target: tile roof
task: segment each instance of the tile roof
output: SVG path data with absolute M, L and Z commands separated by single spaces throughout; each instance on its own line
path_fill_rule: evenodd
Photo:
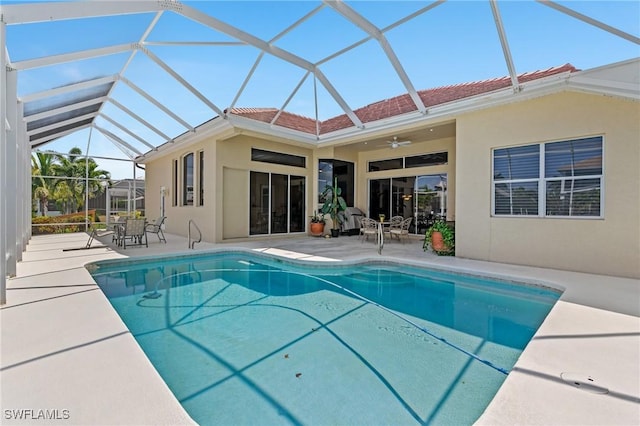
M 512 79 L 508 76 L 498 78 L 458 84 L 423 90 L 417 92 L 422 101 L 427 108 L 509 87 Z M 418 110 L 408 94 L 404 94 L 395 97 L 379 101 L 354 110 L 355 115 L 364 123 L 371 122 L 412 112 Z M 316 135 L 316 121 L 311 118 L 283 111 L 274 124 L 286 128 Z M 224 111 L 235 115 L 256 120 L 267 123 L 271 122 L 278 112 L 277 108 L 234 108 L 229 111 Z M 572 64 L 567 64 L 557 67 L 525 73 L 518 75 L 518 83 L 524 83 L 562 73 L 579 71 Z M 345 113 L 318 123 L 319 133 L 323 134 L 351 127 L 353 123 Z

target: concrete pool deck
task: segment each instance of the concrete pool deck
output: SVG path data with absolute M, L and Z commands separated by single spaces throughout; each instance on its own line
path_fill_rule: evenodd
M 2 424 L 193 424 L 191 420 L 157 373 L 85 268 L 85 264 L 100 260 L 189 252 L 186 238 L 167 234 L 168 244 L 162 244 L 151 234 L 149 248 L 137 247 L 116 250 L 110 243 L 111 236 L 102 239 L 104 247 L 87 250 L 62 251 L 85 246 L 87 234 L 77 233 L 33 237 L 18 267 L 17 276 L 8 281 L 7 304 L 0 308 L 0 401 Z M 508 424 L 616 424 L 623 425 L 640 424 L 640 280 L 629 279 L 442 257 L 423 252 L 421 240 L 414 240 L 406 243 L 388 242 L 380 256 L 372 242 L 361 242 L 355 237 L 342 237 L 330 240 L 302 236 L 286 238 L 255 239 L 221 244 L 197 244 L 195 252 L 211 249 L 242 248 L 308 261 L 372 259 L 393 259 L 422 265 L 532 281 L 566 290 L 523 353 L 497 394 L 477 423 L 485 425 Z M 568 376 L 582 384 L 578 388 L 561 378 Z M 597 393 L 605 387 L 608 393 Z

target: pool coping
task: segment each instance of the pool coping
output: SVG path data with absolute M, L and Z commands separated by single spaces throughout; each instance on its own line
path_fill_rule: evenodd
M 139 258 L 172 250 L 177 255 L 194 253 L 180 248 L 186 246 L 186 239 L 172 235 L 173 247 L 150 243 L 150 251 L 131 249 L 124 253 L 107 248 L 80 252 L 63 252 L 59 247 L 86 240 L 86 233 L 63 235 L 56 239 L 34 237 L 15 278 L 10 280 L 9 303 L 0 310 L 2 337 L 1 379 L 3 424 L 42 424 L 41 418 L 18 422 L 6 416 L 7 409 L 69 410 L 71 423 L 110 424 L 193 424 L 191 420 L 168 389 L 102 293 L 89 290 L 97 288 L 84 265 L 99 259 Z M 514 277 L 535 277 L 535 282 L 564 291 L 477 424 L 640 424 L 640 307 L 636 302 L 640 293 L 640 282 L 636 280 L 452 258 L 421 257 L 415 248 L 406 247 L 417 252 L 414 259 L 400 253 L 388 257 L 416 266 L 445 270 L 453 269 L 473 275 Z M 269 244 L 285 253 L 301 253 L 301 248 L 322 253 L 324 243 L 317 240 L 280 239 L 203 246 L 197 253 L 235 249 L 266 252 Z M 565 371 L 592 376 L 611 391 L 605 395 L 586 392 L 564 382 L 559 375 Z M 354 250 L 345 249 L 353 262 L 369 259 L 380 262 L 379 256 L 353 253 L 365 246 L 353 246 Z M 97 389 L 101 398 L 98 402 L 91 391 Z M 612 351 L 616 352 L 615 363 L 611 359 Z M 69 312 L 70 306 L 81 312 Z M 38 279 L 46 274 L 47 282 Z M 23 377 L 35 378 L 27 383 Z

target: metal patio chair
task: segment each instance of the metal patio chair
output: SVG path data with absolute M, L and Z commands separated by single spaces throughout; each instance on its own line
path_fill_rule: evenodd
M 378 233 L 378 222 L 370 218 L 361 218 L 360 236 L 363 241 L 372 235 L 372 236 L 376 237 Z
M 162 226 L 167 216 L 161 216 L 154 221 L 146 225 L 146 233 L 154 233 L 159 237 L 159 242 L 164 242 L 166 245 L 166 239 L 162 230 Z
M 410 224 L 413 218 L 409 217 L 410 218 L 403 219 L 400 224 L 394 227 L 392 226 L 389 231 L 391 240 L 394 236 L 404 243 L 404 238 L 408 237 Z
M 126 250 L 128 238 L 131 241 L 130 246 L 135 245 L 144 245 L 148 247 L 146 232 L 146 223 L 145 219 L 127 219 L 122 229 L 121 244 Z

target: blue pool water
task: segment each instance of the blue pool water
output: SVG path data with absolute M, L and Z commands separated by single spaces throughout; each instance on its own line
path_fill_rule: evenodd
M 90 272 L 179 401 L 199 424 L 471 424 L 480 416 L 560 294 L 552 290 L 430 270 L 386 262 L 355 265 L 307 265 L 285 262 L 258 255 L 241 252 L 132 262 L 110 261 L 89 265 Z

